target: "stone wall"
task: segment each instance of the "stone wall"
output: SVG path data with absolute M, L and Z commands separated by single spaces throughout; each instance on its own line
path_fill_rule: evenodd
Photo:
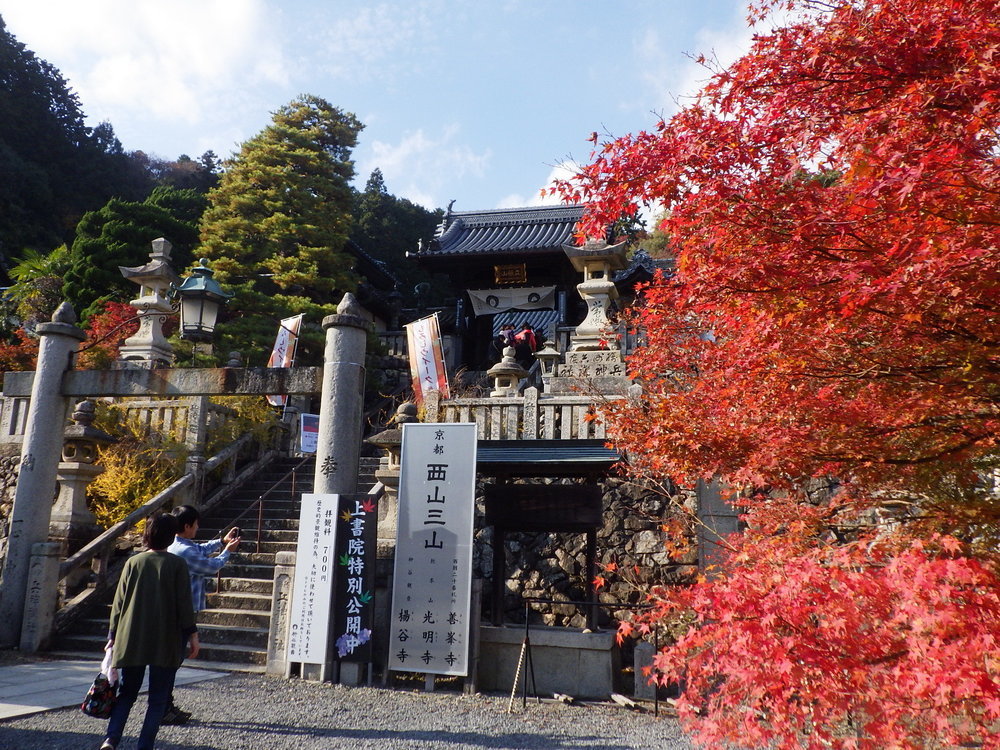
M 692 543 L 691 552 L 672 560 L 665 547 L 666 533 L 661 527 L 671 519 L 684 516 L 679 507 L 695 510 L 695 495 L 672 487 L 657 489 L 616 478 L 602 480 L 604 523 L 597 536 L 597 572 L 607 577 L 607 584 L 599 590 L 600 600 L 608 605 L 599 609 L 599 625 L 606 626 L 627 616 L 627 610 L 612 603 L 642 601 L 642 589 L 652 584 L 684 583 L 697 574 L 697 551 Z M 586 535 L 553 533 L 509 533 L 506 537 L 507 574 L 503 622 L 524 622 L 524 597 L 571 601 L 585 601 Z M 491 581 L 493 576 L 492 527 L 486 525 L 484 493 L 480 482 L 477 492 L 477 512 L 473 562 L 475 575 Z M 533 623 L 582 628 L 586 626 L 585 612 L 575 605 L 534 603 L 529 618 Z M 490 587 L 484 586 L 484 614 L 490 612 Z M 607 563 L 614 563 L 618 569 L 615 573 L 601 573 Z
M 0 568 L 6 556 L 9 530 L 9 520 L 14 500 L 20 455 L 20 444 L 0 444 Z

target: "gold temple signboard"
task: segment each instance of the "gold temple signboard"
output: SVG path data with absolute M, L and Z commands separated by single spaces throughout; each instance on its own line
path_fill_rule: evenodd
M 518 264 L 494 265 L 495 279 L 495 283 L 499 284 L 518 283 L 526 283 L 527 279 L 525 263 Z

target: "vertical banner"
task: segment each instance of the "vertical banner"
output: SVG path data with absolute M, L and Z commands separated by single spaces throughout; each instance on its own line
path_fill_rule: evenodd
M 267 364 L 268 368 L 286 368 L 291 367 L 294 361 L 296 347 L 304 315 L 300 314 L 281 320 L 273 349 Z M 267 400 L 273 406 L 284 406 L 287 400 L 287 395 L 267 395 Z
M 377 506 L 374 498 L 367 495 L 340 495 L 336 535 L 336 567 L 334 619 L 335 644 L 338 658 L 343 661 L 368 662 L 372 660 L 371 634 L 374 621 L 374 597 L 376 552 Z
M 303 494 L 301 502 L 294 583 L 290 616 L 288 647 L 288 661 L 315 664 L 326 664 L 330 620 L 332 582 L 334 573 L 335 521 L 338 508 L 338 494 Z
M 392 670 L 451 675 L 468 675 L 468 663 L 477 428 L 471 423 L 403 424 L 398 526 L 390 623 L 388 668 Z
M 442 398 L 449 398 L 449 387 L 438 318 L 435 314 L 404 325 L 407 334 L 408 354 L 415 397 L 418 404 L 423 400 L 425 394 L 433 390 L 439 391 Z

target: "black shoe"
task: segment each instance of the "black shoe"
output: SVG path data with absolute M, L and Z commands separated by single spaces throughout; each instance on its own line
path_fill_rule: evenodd
M 174 705 L 169 705 L 161 720 L 161 725 L 181 725 L 186 724 L 191 717 L 191 713 L 180 709 Z

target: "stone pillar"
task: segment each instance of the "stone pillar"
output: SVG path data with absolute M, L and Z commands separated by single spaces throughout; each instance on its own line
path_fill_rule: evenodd
M 73 324 L 78 320 L 70 305 L 64 301 L 52 316 L 52 322 L 39 324 L 37 331 L 41 339 L 21 455 L 20 468 L 11 515 L 8 548 L 0 586 L 0 648 L 10 648 L 19 644 L 25 607 L 30 559 L 35 544 L 47 541 L 66 416 L 66 399 L 61 395 L 62 376 L 71 366 L 73 351 L 87 335 Z M 55 589 L 42 595 L 56 597 Z
M 57 605 L 56 591 L 59 577 L 60 545 L 55 542 L 44 542 L 33 545 L 29 566 L 27 592 L 19 646 L 20 650 L 26 652 L 34 652 L 46 648 L 53 632 Z
M 205 450 L 208 434 L 209 397 L 201 395 L 188 398 L 188 405 L 185 444 L 189 452 L 185 464 L 185 473 L 192 475 L 194 480 L 184 491 L 182 497 L 175 501 L 174 506 L 185 504 L 200 506 L 204 479 Z
M 287 655 L 289 618 L 295 567 L 295 552 L 284 551 L 276 553 L 274 574 L 270 624 L 266 665 L 266 674 L 275 676 L 288 677 Z
M 352 494 L 357 492 L 358 470 L 362 435 L 365 374 L 364 362 L 368 332 L 374 327 L 363 315 L 363 310 L 352 294 L 347 293 L 338 306 L 337 313 L 322 320 L 326 338 L 314 486 L 316 494 Z M 302 664 L 302 678 L 323 681 L 332 671 L 333 644 L 328 644 L 326 665 Z M 344 663 L 340 681 L 350 684 L 359 684 L 358 664 Z
M 374 327 L 363 315 L 363 310 L 352 294 L 347 293 L 337 308 L 337 314 L 326 317 L 323 321 L 326 338 L 314 486 L 316 493 L 347 494 L 356 493 L 363 423 L 363 403 L 365 379 L 364 363 L 368 331 Z
M 656 653 L 653 644 L 643 640 L 638 640 L 634 646 L 634 690 L 633 697 L 637 700 L 654 700 L 656 696 L 656 686 L 650 684 L 649 677 L 643 669 L 652 667 Z

